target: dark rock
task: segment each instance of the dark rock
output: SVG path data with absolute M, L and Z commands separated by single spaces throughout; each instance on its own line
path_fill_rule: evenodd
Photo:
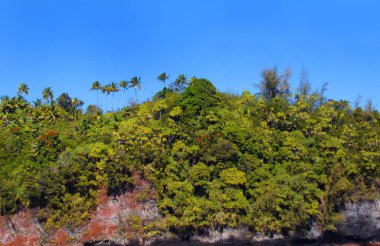
M 356 240 L 362 241 L 375 240 L 380 240 L 380 200 L 372 202 L 354 203 L 347 203 L 343 212 L 345 217 L 345 221 L 337 225 L 337 232 L 338 236 L 349 238 Z
M 100 241 L 93 241 L 87 242 L 82 245 L 86 246 L 123 246 L 126 244 L 120 244 L 113 241 L 107 240 L 104 240 Z

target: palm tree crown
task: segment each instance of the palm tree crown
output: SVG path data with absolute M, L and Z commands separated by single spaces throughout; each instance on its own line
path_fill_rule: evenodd
M 117 83 L 113 82 L 112 81 L 109 85 L 109 91 L 112 92 L 112 109 L 111 109 L 113 112 L 113 101 L 114 93 L 119 91 L 119 89 Z
M 94 81 L 92 84 L 90 91 L 91 90 L 100 90 L 102 87 L 99 81 Z
M 23 92 L 25 95 L 28 95 L 29 91 L 29 89 L 28 85 L 24 84 L 26 83 L 21 83 L 18 87 L 18 91 L 17 93 L 20 97 Z
M 136 89 L 140 89 L 139 90 L 141 89 L 141 79 L 142 78 L 138 77 L 135 76 L 131 78 L 130 82 L 131 88 L 132 86 L 135 90 L 135 95 L 137 98 L 137 93 Z
M 113 82 L 111 82 L 111 84 L 109 85 L 110 93 L 111 91 L 114 95 L 114 93 L 119 91 L 119 89 L 117 83 Z
M 130 86 L 130 85 L 129 81 L 125 80 L 123 80 L 119 82 L 119 85 L 122 89 L 123 87 L 123 91 L 125 95 L 126 90 L 131 87 Z
M 125 90 L 129 88 L 129 82 L 125 80 L 123 80 L 119 82 L 119 85 L 122 89 L 123 87 L 124 93 L 125 91 Z
M 169 79 L 169 74 L 168 76 L 165 72 L 161 74 L 157 77 L 157 81 L 158 80 L 164 83 L 165 85 L 165 81 Z
M 107 113 L 107 105 L 108 107 L 107 103 L 107 99 L 109 94 L 110 94 L 111 90 L 110 84 L 108 84 L 101 87 L 101 89 L 102 93 L 106 94 L 106 110 L 105 110 Z
M 186 85 L 188 85 L 187 77 L 184 74 L 180 74 L 174 82 L 174 90 L 177 91 L 182 92 L 184 89 Z
M 47 103 L 48 101 L 52 102 L 53 96 L 53 92 L 51 88 L 52 87 L 46 87 L 43 91 L 42 96 L 46 101 Z
M 97 108 L 98 106 L 98 94 L 99 90 L 102 90 L 102 86 L 99 81 L 95 81 L 91 84 L 93 85 L 91 86 L 90 90 L 96 90 L 97 92 Z

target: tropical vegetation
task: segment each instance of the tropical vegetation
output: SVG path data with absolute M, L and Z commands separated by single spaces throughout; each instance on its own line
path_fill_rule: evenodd
M 98 203 L 98 193 L 105 188 L 109 195 L 117 195 L 137 188 L 136 175 L 150 184 L 150 190 L 140 190 L 139 201 L 156 201 L 162 219 L 148 227 L 163 231 L 170 230 L 180 234 L 198 230 L 248 227 L 253 231 L 268 234 L 281 233 L 285 234 L 309 228 L 314 221 L 321 229 L 334 231 L 337 223 L 342 220 L 338 210 L 348 201 L 372 200 L 378 197 L 380 184 L 380 113 L 371 106 L 363 108 L 350 106 L 348 101 L 326 100 L 323 89 L 311 92 L 310 83 L 303 81 L 298 89 L 290 90 L 290 71 L 279 74 L 275 68 L 263 71 L 263 80 L 257 85 L 261 93 L 243 91 L 241 95 L 219 92 L 209 80 L 194 77 L 189 80 L 183 74 L 177 77 L 171 85 L 158 92 L 152 99 L 140 104 L 131 104 L 118 111 L 104 112 L 96 105 L 89 105 L 87 110 L 82 109 L 84 102 L 65 93 L 54 99 L 52 87 L 43 90 L 42 97 L 33 104 L 26 100 L 30 88 L 24 83 L 19 86 L 16 97 L 2 96 L 0 106 L 0 210 L 2 215 L 9 214 L 28 208 L 38 208 L 47 228 L 74 227 L 84 223 Z M 141 78 L 135 76 L 129 81 L 102 85 L 96 80 L 89 88 L 107 95 L 119 92 L 119 85 L 126 94 L 131 87 L 136 91 L 141 88 Z M 164 83 L 170 77 L 164 73 L 156 78 Z

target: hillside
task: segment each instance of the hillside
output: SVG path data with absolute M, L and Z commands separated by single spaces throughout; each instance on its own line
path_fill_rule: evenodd
M 56 99 L 47 95 L 44 102 L 31 104 L 20 94 L 15 98 L 3 97 L 0 106 L 0 207 L 2 215 L 10 215 L 26 209 L 37 209 L 39 219 L 46 229 L 75 228 L 87 223 L 91 213 L 101 202 L 102 194 L 117 196 L 133 192 L 136 202 L 156 202 L 160 218 L 146 223 L 138 216 L 133 214 L 126 220 L 133 233 L 156 235 L 168 231 L 181 235 L 200 230 L 247 227 L 252 231 L 270 235 L 277 233 L 288 235 L 297 231 L 308 230 L 314 221 L 321 230 L 334 231 L 337 223 L 344 219 L 338 212 L 345 203 L 378 199 L 380 183 L 380 113 L 372 108 L 352 108 L 347 101 L 326 100 L 322 92 L 310 93 L 309 89 L 294 91 L 277 74 L 267 70 L 261 85 L 261 94 L 255 94 L 245 91 L 240 95 L 219 92 L 209 80 L 196 78 L 162 89 L 151 101 L 130 105 L 118 111 L 104 113 L 93 104 L 85 112 L 80 109 L 81 101 Z

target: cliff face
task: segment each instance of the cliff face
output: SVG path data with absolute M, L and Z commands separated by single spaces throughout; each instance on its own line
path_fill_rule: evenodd
M 374 202 L 366 202 L 359 204 L 351 204 L 353 203 L 346 204 L 345 209 L 343 213 L 345 216 L 345 221 L 337 226 L 338 231 L 338 235 L 354 239 L 361 240 L 366 240 L 371 239 L 380 240 L 380 199 Z
M 5 246 L 18 245 L 81 245 L 84 243 L 96 245 L 100 242 L 112 241 L 117 242 L 123 245 L 131 241 L 138 231 L 129 231 L 131 226 L 128 221 L 129 216 L 134 215 L 141 219 L 141 224 L 160 219 L 155 202 L 136 202 L 136 193 L 132 192 L 115 197 L 110 197 L 104 196 L 102 203 L 92 215 L 88 224 L 80 228 L 73 230 L 67 228 L 63 228 L 53 231 L 49 231 L 45 230 L 43 225 L 37 219 L 37 210 L 27 210 L 11 216 L 0 216 L 0 245 Z M 338 226 L 338 236 L 359 240 L 380 240 L 380 199 L 375 202 L 366 202 L 359 204 L 347 204 L 343 212 L 346 217 L 346 221 Z M 251 233 L 245 229 L 237 230 L 227 229 L 222 232 L 212 231 L 204 236 L 194 236 L 192 239 L 199 242 L 212 243 L 233 238 L 254 241 L 270 240 L 270 238 Z M 283 237 L 277 236 L 277 240 Z M 166 240 L 162 236 L 160 240 Z
M 136 192 L 126 193 L 120 196 L 112 197 L 103 197 L 101 203 L 93 213 L 88 224 L 74 230 L 67 228 L 62 228 L 58 230 L 45 230 L 43 224 L 38 221 L 38 210 L 27 210 L 11 216 L 0 216 L 0 246 L 41 245 L 83 245 L 83 243 L 109 240 L 127 242 L 126 238 L 132 238 L 136 232 L 134 231 L 129 231 L 131 226 L 129 222 L 131 217 L 139 219 L 138 223 L 147 223 L 156 219 L 159 217 L 156 204 L 153 202 L 136 202 Z

